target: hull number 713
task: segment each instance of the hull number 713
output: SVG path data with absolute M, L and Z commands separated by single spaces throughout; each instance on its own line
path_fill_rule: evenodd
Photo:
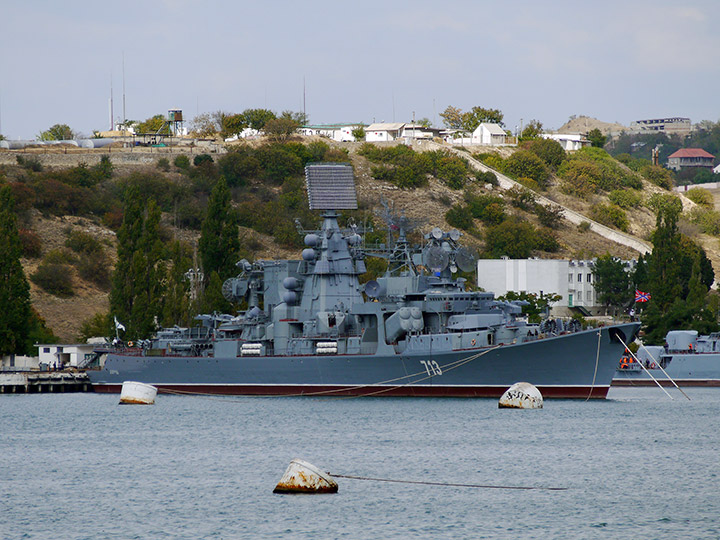
M 429 376 L 442 375 L 442 370 L 436 361 L 432 360 L 420 360 L 420 363 L 424 365 L 426 371 Z

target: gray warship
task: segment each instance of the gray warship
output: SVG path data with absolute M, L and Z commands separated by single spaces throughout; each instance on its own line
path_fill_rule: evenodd
M 720 386 L 720 333 L 712 333 L 708 335 L 700 335 L 694 330 L 674 330 L 667 333 L 664 346 L 644 346 L 639 349 L 635 358 L 627 353 L 622 356 L 612 383 L 613 386 L 654 386 L 658 384 L 665 386 L 673 386 L 673 381 L 680 386 L 701 386 L 716 387 Z
M 546 398 L 605 398 L 625 345 L 634 338 L 639 322 L 582 330 L 555 320 L 533 325 L 523 319 L 521 303 L 498 301 L 491 292 L 467 292 L 464 278 L 454 277 L 458 270 L 473 271 L 476 263 L 472 253 L 459 245 L 460 232 L 433 229 L 419 249 L 411 247 L 402 228 L 384 250 L 375 250 L 389 262 L 385 275 L 361 285 L 358 277 L 366 271 L 365 258 L 372 255 L 357 226 L 339 227 L 338 211 L 358 208 L 353 172 L 350 164 L 322 164 L 306 166 L 306 183 L 310 209 L 322 211 L 322 226 L 316 231 L 302 231 L 306 247 L 299 260 L 240 261 L 240 275 L 225 282 L 222 291 L 229 300 L 247 302 L 247 309 L 235 315 L 201 315 L 201 327 L 161 329 L 150 341 L 98 349 L 87 373 L 95 392 L 119 392 L 124 381 L 137 381 L 155 385 L 161 392 L 246 395 L 331 396 L 500 397 L 514 382 L 525 381 L 535 384 Z

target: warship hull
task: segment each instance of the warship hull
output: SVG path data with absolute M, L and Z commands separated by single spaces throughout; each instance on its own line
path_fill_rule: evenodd
M 108 351 L 101 368 L 88 370 L 88 376 L 96 392 L 119 392 L 124 381 L 131 380 L 151 384 L 164 393 L 297 396 L 499 397 L 514 383 L 524 381 L 534 384 L 546 398 L 605 398 L 624 347 L 617 337 L 627 342 L 633 338 L 640 324 L 630 323 L 571 333 L 517 344 L 439 352 L 417 351 L 395 354 L 365 354 L 282 356 L 245 356 L 231 357 L 154 355 L 143 350 Z

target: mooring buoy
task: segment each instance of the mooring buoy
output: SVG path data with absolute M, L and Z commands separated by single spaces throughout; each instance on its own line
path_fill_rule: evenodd
M 499 408 L 537 409 L 543 408 L 543 398 L 539 390 L 533 384 L 526 382 L 519 382 L 512 385 L 501 397 L 499 401 Z
M 157 388 L 151 385 L 139 382 L 131 381 L 124 381 L 122 387 L 120 399 L 120 404 L 141 404 L 145 405 L 154 404 L 157 393 Z
M 305 461 L 296 458 L 291 461 L 286 471 L 273 491 L 275 493 L 336 493 L 338 490 L 338 484 L 328 473 L 321 471 L 315 466 Z

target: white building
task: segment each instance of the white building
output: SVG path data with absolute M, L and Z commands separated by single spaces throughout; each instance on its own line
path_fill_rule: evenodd
M 506 144 L 507 138 L 507 134 L 503 128 L 499 124 L 493 123 L 481 123 L 472 134 L 471 139 L 471 144 L 478 144 L 492 146 L 497 146 Z
M 540 136 L 545 139 L 551 139 L 560 143 L 564 150 L 569 151 L 574 151 L 587 146 L 591 146 L 591 142 L 582 135 L 578 134 L 556 133 L 542 133 Z
M 400 137 L 407 139 L 432 139 L 435 137 L 439 137 L 442 130 L 441 128 L 428 127 L 418 124 L 409 123 L 404 125 L 400 132 Z
M 91 354 L 96 344 L 88 343 L 83 344 L 40 344 L 36 345 L 39 351 L 39 363 L 41 366 L 46 365 L 53 367 L 76 367 L 83 364 L 86 354 Z
M 305 136 L 318 136 L 327 138 L 339 142 L 353 142 L 356 140 L 352 133 L 355 129 L 367 127 L 361 123 L 352 123 L 344 124 L 325 124 L 304 126 L 299 129 L 299 133 Z
M 561 312 L 563 308 L 578 308 L 581 312 L 598 313 L 604 307 L 598 301 L 594 286 L 594 260 L 511 259 L 506 257 L 501 259 L 478 259 L 478 286 L 501 297 L 511 291 L 541 294 L 558 294 L 563 298 L 551 307 L 556 313 Z M 634 268 L 634 261 L 626 261 L 626 267 Z
M 406 123 L 374 123 L 366 128 L 366 142 L 384 142 L 396 140 L 401 137 L 401 132 Z

